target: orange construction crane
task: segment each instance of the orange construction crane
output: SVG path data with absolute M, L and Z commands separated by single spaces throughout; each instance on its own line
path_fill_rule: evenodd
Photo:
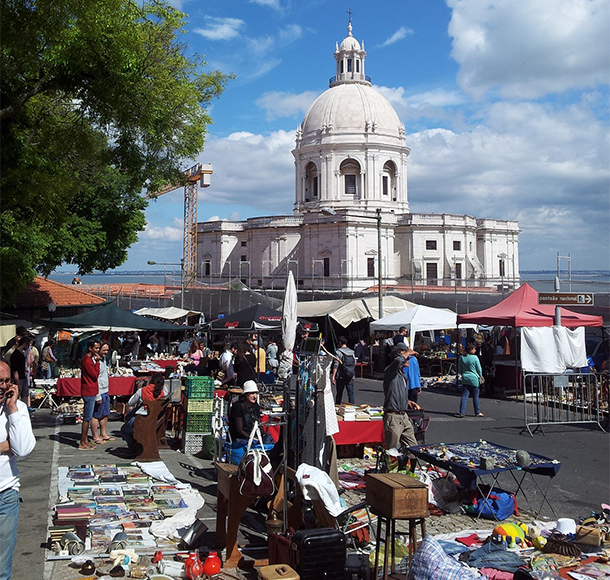
M 211 164 L 204 164 L 198 163 L 185 171 L 186 181 L 184 188 L 184 221 L 182 270 L 183 287 L 187 288 L 192 286 L 196 280 L 197 268 L 197 212 L 198 190 L 199 186 L 205 188 L 210 186 L 210 177 L 213 172 Z M 182 185 L 169 185 L 154 193 L 147 192 L 146 197 L 153 198 L 178 189 Z

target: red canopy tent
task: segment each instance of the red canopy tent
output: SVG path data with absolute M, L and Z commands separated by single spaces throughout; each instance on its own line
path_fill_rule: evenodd
M 457 320 L 458 324 L 467 323 L 472 323 L 484 325 L 522 327 L 540 327 L 553 325 L 555 316 L 555 305 L 538 305 L 538 293 L 533 287 L 526 283 L 521 286 L 501 302 L 487 309 L 471 313 L 458 315 Z M 572 328 L 583 326 L 590 327 L 603 326 L 603 317 L 595 316 L 578 313 L 561 307 L 561 326 Z

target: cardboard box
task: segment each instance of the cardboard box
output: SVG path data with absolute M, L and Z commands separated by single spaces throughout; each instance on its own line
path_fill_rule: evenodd
M 410 476 L 396 473 L 388 473 L 386 474 L 366 474 L 366 494 L 367 504 L 377 513 L 388 518 L 401 519 L 428 517 L 428 489 L 425 484 Z

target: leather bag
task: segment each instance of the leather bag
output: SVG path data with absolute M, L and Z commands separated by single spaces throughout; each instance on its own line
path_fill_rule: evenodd
M 238 469 L 237 478 L 240 494 L 249 497 L 262 497 L 272 495 L 275 491 L 275 486 L 273 478 L 273 470 L 269 457 L 264 449 L 263 442 L 259 427 L 257 422 L 255 422 L 250 435 L 246 452 L 240 462 Z M 260 444 L 260 448 L 251 448 L 255 437 L 257 437 Z

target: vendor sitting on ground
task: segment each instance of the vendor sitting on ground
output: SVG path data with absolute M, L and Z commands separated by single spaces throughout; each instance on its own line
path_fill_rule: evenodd
M 154 373 L 151 377 L 149 384 L 137 390 L 131 397 L 128 402 L 129 410 L 125 417 L 126 421 L 121 428 L 121 435 L 131 450 L 135 447 L 136 442 L 133 436 L 135 416 L 138 415 L 148 416 L 148 411 L 145 406 L 145 402 L 162 399 L 167 397 L 169 393 L 165 386 L 165 380 L 163 374 L 159 373 Z
M 258 396 L 259 392 L 256 382 L 252 380 L 249 380 L 244 383 L 243 392 L 239 397 L 232 405 L 229 412 L 229 429 L 231 440 L 235 443 L 241 440 L 248 441 L 255 422 L 260 423 L 261 410 L 258 401 Z M 272 442 L 272 438 L 266 433 L 263 438 L 265 443 Z

